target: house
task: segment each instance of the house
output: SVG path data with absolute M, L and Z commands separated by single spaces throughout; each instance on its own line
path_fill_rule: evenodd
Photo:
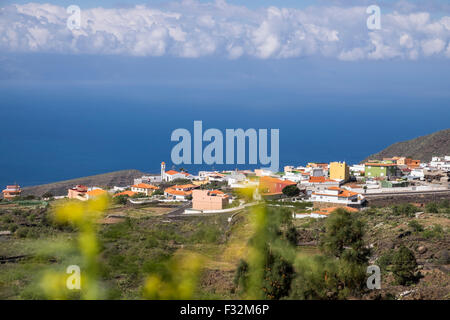
M 274 175 L 274 172 L 271 171 L 267 169 L 255 169 L 254 171 L 256 176 L 261 177 L 265 176 L 269 176 Z
M 113 195 L 113 197 L 124 196 L 132 197 L 133 196 L 137 194 L 138 193 L 128 190 L 126 191 L 120 192 Z
M 242 182 L 246 180 L 246 176 L 244 174 L 237 171 L 233 171 L 226 177 L 228 184 L 230 187 L 237 184 Z
M 175 200 L 179 200 L 184 201 L 189 199 L 192 195 L 192 190 L 198 188 L 199 186 L 192 184 L 187 184 L 185 185 L 175 185 L 168 188 L 164 190 L 164 194 L 168 199 Z
M 107 193 L 108 192 L 100 188 L 96 187 L 89 189 L 86 186 L 82 185 L 76 185 L 74 188 L 68 189 L 68 196 L 66 196 L 70 199 L 75 199 L 83 201 L 87 201 L 87 200 L 95 198 L 99 196 L 106 195 Z
M 284 170 L 285 173 L 294 171 L 294 167 L 292 166 L 286 166 L 285 165 Z
M 416 178 L 423 179 L 425 175 L 424 173 L 424 169 L 422 168 L 414 168 L 416 169 L 412 169 L 410 173 L 411 176 Z
M 148 196 L 152 195 L 154 191 L 158 190 L 159 188 L 153 185 L 148 184 L 144 183 L 140 183 L 131 186 L 131 191 L 137 193 L 143 193 L 147 196 Z
M 348 165 L 344 162 L 331 162 L 329 166 L 329 178 L 335 180 L 340 180 L 347 181 L 350 177 Z
M 444 156 L 446 157 L 432 157 L 432 160 L 429 164 L 430 167 L 433 168 L 442 170 L 447 172 L 450 171 L 450 157 L 448 156 Z
M 363 203 L 363 198 L 360 194 L 344 189 L 337 187 L 330 187 L 330 188 L 316 192 L 312 192 L 310 200 L 313 202 L 322 202 L 339 204 L 348 205 L 359 205 Z
M 368 178 L 378 178 L 397 176 L 397 173 L 398 169 L 397 164 L 392 163 L 374 162 L 370 162 L 365 164 L 365 176 Z
M 285 174 L 281 177 L 285 180 L 289 180 L 297 183 L 301 181 L 304 181 L 309 179 L 310 175 L 303 172 L 291 171 L 287 172 L 285 172 Z
M 87 199 L 87 197 L 88 187 L 83 185 L 76 185 L 76 186 L 70 189 L 68 189 L 68 193 L 67 197 L 70 199 L 77 199 L 82 201 L 86 201 Z
M 194 176 L 186 172 L 179 172 L 174 170 L 170 170 L 166 172 L 165 173 L 163 181 L 170 182 L 179 179 L 186 179 L 193 180 L 194 178 Z
M 3 198 L 6 200 L 10 200 L 21 195 L 21 189 L 19 185 L 7 185 L 5 190 L 2 191 L 3 195 Z
M 364 175 L 365 171 L 365 166 L 364 164 L 360 165 L 361 164 L 355 164 L 357 165 L 352 165 L 349 169 L 353 176 L 359 176 Z
M 276 178 L 268 176 L 264 176 L 260 178 L 259 183 L 259 190 L 262 196 L 263 195 L 280 195 L 282 194 L 282 190 L 287 186 L 292 185 L 297 185 L 297 183 L 289 180 L 283 180 Z
M 310 177 L 309 180 L 300 182 L 302 183 L 300 184 L 310 191 L 317 192 L 315 191 L 325 190 L 331 187 L 340 187 L 343 181 L 338 181 L 326 178 L 327 177 L 321 176 L 319 177 Z
M 218 190 L 192 190 L 192 199 L 193 209 L 198 210 L 220 210 L 224 208 L 229 202 L 229 196 Z
M 94 188 L 89 191 L 87 191 L 86 195 L 86 199 L 83 200 L 88 200 L 93 199 L 98 197 L 107 195 L 107 191 L 104 190 L 100 188 Z

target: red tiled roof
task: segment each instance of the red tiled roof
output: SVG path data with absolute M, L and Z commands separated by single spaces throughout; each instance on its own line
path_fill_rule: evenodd
M 397 164 L 389 163 L 365 163 L 366 166 L 381 166 L 386 167 L 397 166 Z
M 148 184 L 144 183 L 141 183 L 131 186 L 135 188 L 147 189 L 151 189 L 155 190 L 159 189 L 159 188 L 153 185 Z
M 113 197 L 121 196 L 122 195 L 126 195 L 130 197 L 131 197 L 136 194 L 138 193 L 132 191 L 128 190 L 129 191 L 124 191 L 113 195 Z
M 316 177 L 312 176 L 309 178 L 309 182 L 312 183 L 319 183 L 332 182 L 336 182 L 336 181 L 329 179 L 328 179 L 323 176 Z

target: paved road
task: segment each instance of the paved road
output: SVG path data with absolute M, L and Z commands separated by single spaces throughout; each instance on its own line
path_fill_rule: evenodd
M 366 194 L 362 193 L 363 196 L 367 198 L 374 197 L 393 196 L 400 195 L 398 196 L 408 195 L 427 194 L 433 194 L 450 193 L 450 190 L 431 190 L 429 191 L 410 191 L 382 193 L 368 193 Z
M 168 217 L 178 217 L 184 214 L 185 209 L 190 208 L 192 205 L 191 201 L 189 201 L 184 204 L 176 208 L 170 212 L 165 215 Z

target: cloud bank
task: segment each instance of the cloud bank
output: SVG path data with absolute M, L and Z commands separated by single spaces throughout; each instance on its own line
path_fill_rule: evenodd
M 365 6 L 320 6 L 298 9 L 275 7 L 255 9 L 232 5 L 220 0 L 213 3 L 202 3 L 191 0 L 180 1 L 158 8 L 141 5 L 130 8 L 94 8 L 81 11 L 81 29 L 71 31 L 67 26 L 68 14 L 65 7 L 55 5 L 30 3 L 23 5 L 11 5 L 0 8 L 0 52 L 44 52 L 78 54 L 150 56 L 169 56 L 191 58 L 217 56 L 235 59 L 242 57 L 252 57 L 262 59 L 276 59 L 315 56 L 351 61 L 359 60 L 408 59 L 412 60 L 436 57 L 450 59 L 450 13 L 437 16 L 423 10 L 391 11 L 381 14 L 381 30 L 368 30 L 366 23 L 368 16 Z

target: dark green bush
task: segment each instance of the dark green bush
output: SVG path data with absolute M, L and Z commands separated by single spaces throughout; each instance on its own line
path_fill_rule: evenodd
M 444 235 L 444 231 L 442 227 L 442 226 L 436 224 L 431 228 L 427 229 L 422 232 L 422 234 L 425 238 L 430 239 L 434 239 L 432 238 L 438 239 L 442 239 Z
M 418 213 L 418 208 L 411 204 L 400 204 L 392 206 L 392 210 L 394 215 L 403 215 L 409 217 L 415 216 L 414 215 L 417 211 Z
M 411 220 L 408 224 L 408 225 L 413 231 L 414 232 L 416 233 L 421 232 L 425 229 L 423 227 L 418 221 L 414 220 Z
M 434 202 L 429 202 L 431 203 L 426 204 L 426 212 L 431 213 L 439 213 L 439 208 L 438 204 Z
M 402 246 L 393 254 L 392 261 L 392 271 L 396 280 L 398 284 L 403 285 L 409 285 L 417 281 L 417 274 L 416 276 L 417 268 L 417 264 L 414 253 L 411 250 L 404 246 Z

